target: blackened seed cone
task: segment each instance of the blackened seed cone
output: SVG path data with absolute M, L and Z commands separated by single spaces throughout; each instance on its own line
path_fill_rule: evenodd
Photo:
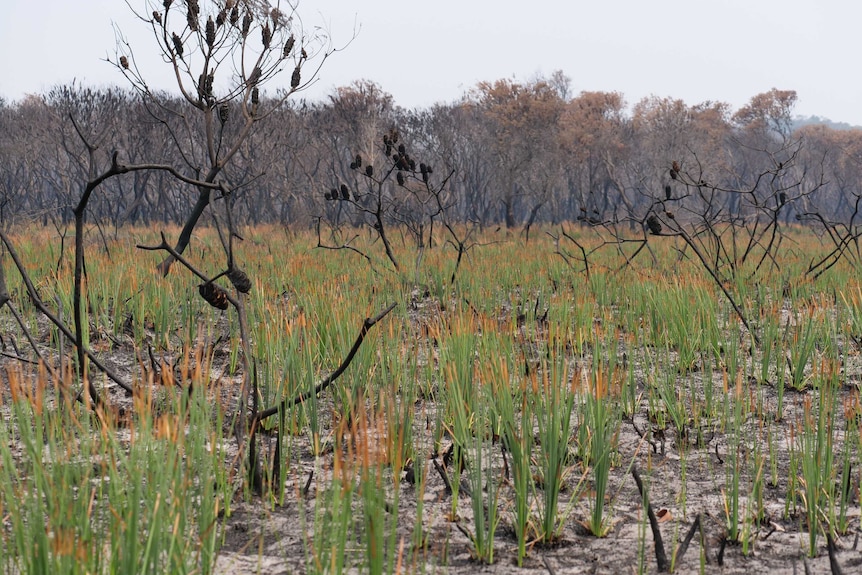
M 245 272 L 244 272 L 238 268 L 235 268 L 227 274 L 228 279 L 237 290 L 242 293 L 249 293 L 252 286 L 251 281 Z
M 218 309 L 225 310 L 229 307 L 229 302 L 226 293 L 217 285 L 211 283 L 199 284 L 199 292 L 203 299 Z

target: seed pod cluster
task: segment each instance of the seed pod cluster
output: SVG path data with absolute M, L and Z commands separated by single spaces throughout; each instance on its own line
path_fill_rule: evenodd
M 198 88 L 199 94 L 202 100 L 207 100 L 212 97 L 212 93 L 214 78 L 214 71 L 211 71 L 208 75 L 201 74 L 199 77 L 199 81 Z
M 415 171 L 415 162 L 406 154 L 402 154 L 395 152 L 392 157 L 394 165 L 400 170 L 406 170 Z
M 229 16 L 229 22 L 232 26 L 236 27 L 239 19 L 239 12 L 238 5 L 233 5 L 230 11 Z
M 365 168 L 365 175 L 368 177 L 373 177 L 373 167 L 371 164 L 367 164 Z
M 229 305 L 229 301 L 226 292 L 218 285 L 210 283 L 199 284 L 199 292 L 202 298 L 215 308 L 223 310 L 227 309 Z
M 424 163 L 420 163 L 420 172 L 424 183 L 428 183 L 429 179 L 429 176 L 432 171 L 430 167 Z
M 405 183 L 405 179 L 403 173 L 399 170 L 396 175 L 396 178 L 398 185 L 403 186 Z
M 232 285 L 241 293 L 247 293 L 251 290 L 252 284 L 247 274 L 238 268 L 233 268 L 227 275 L 228 278 Z
M 162 21 L 161 13 L 157 11 L 153 11 L 152 15 L 154 20 L 157 24 L 161 25 Z
M 218 116 L 221 123 L 224 124 L 228 122 L 229 118 L 229 111 L 230 109 L 228 103 L 221 103 L 218 108 Z
M 670 185 L 666 185 L 665 188 L 665 199 L 667 200 L 671 200 L 672 198 L 672 190 Z
M 340 188 L 331 188 L 329 191 L 324 193 L 324 199 L 328 201 L 345 200 L 350 200 L 350 193 L 349 189 L 346 184 L 341 184 Z
M 296 89 L 300 85 L 301 81 L 301 72 L 300 65 L 297 65 L 294 70 L 291 77 L 291 89 Z
M 127 69 L 129 68 L 129 64 L 128 60 L 126 56 L 121 56 L 119 60 L 119 62 L 122 67 L 122 68 Z
M 293 35 L 291 35 L 286 42 L 284 46 L 282 57 L 287 58 L 290 54 L 293 48 L 295 43 L 295 39 Z
M 660 222 L 657 217 L 652 213 L 647 219 L 646 223 L 649 229 L 652 234 L 656 235 L 660 234 L 662 230 L 662 226 Z
M 362 167 L 362 160 L 361 155 L 357 154 L 354 159 L 350 164 L 350 169 L 354 170 L 358 169 Z
M 252 89 L 251 96 L 251 100 L 252 104 L 256 106 L 257 105 L 259 104 L 259 90 L 256 86 Z
M 217 27 L 223 26 L 226 20 L 227 16 L 227 12 L 228 8 L 226 6 L 217 14 L 215 22 Z

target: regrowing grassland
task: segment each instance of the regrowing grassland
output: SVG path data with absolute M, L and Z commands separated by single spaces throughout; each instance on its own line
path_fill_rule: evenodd
M 394 303 L 397 307 L 372 328 L 344 374 L 330 386 L 261 422 L 258 489 L 249 478 L 235 438 L 238 385 L 243 367 L 235 314 L 213 308 L 198 295 L 198 280 L 182 268 L 164 278 L 154 271 L 162 256 L 134 248 L 160 241 L 152 231 L 121 229 L 111 236 L 88 233 L 85 343 L 135 390 L 131 398 L 95 369 L 89 373 L 105 401 L 94 407 L 80 387 L 73 344 L 35 309 L 7 253 L 2 260 L 12 305 L 0 309 L 0 412 L 0 573 L 210 573 L 214 572 L 399 573 L 474 572 L 481 567 L 496 572 L 656 572 L 656 545 L 647 506 L 661 533 L 669 571 L 734 573 L 828 566 L 831 558 L 848 572 L 862 563 L 854 542 L 860 528 L 862 336 L 862 281 L 845 259 L 814 281 L 797 281 L 812 258 L 828 248 L 803 228 L 786 231 L 794 246 L 783 253 L 778 272 L 740 269 L 730 290 L 757 332 L 756 343 L 718 287 L 678 237 L 651 238 L 652 257 L 626 263 L 618 254 L 593 263 L 588 278 L 556 255 L 552 238 L 534 229 L 528 245 L 521 236 L 486 230 L 451 282 L 456 253 L 440 241 L 418 257 L 413 242 L 394 240 L 398 259 L 414 266 L 395 274 L 350 252 L 315 249 L 316 236 L 269 227 L 248 230 L 233 248 L 253 284 L 244 300 L 258 393 L 252 400 L 261 409 L 308 391 L 339 366 L 365 319 Z M 40 296 L 63 318 L 72 316 L 72 259 L 51 231 L 33 228 L 11 235 Z M 223 253 L 215 230 L 202 230 L 187 252 L 199 268 L 217 274 Z M 12 309 L 32 333 L 44 362 L 33 353 Z M 635 471 L 643 482 L 642 496 L 632 476 Z

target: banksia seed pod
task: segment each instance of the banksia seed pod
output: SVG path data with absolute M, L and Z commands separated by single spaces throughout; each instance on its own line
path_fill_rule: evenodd
M 223 124 L 227 123 L 229 119 L 229 105 L 226 103 L 222 103 L 218 109 L 218 114 L 220 122 Z
M 422 172 L 422 176 L 423 182 L 427 184 L 429 180 L 429 174 L 426 170 L 425 172 Z
M 252 17 L 251 13 L 247 11 L 244 16 L 242 24 L 242 36 L 245 37 L 248 35 L 252 21 Z
M 680 172 L 681 170 L 679 164 L 678 165 L 677 161 L 672 161 L 672 169 L 676 172 Z
M 257 66 L 252 70 L 247 82 L 251 85 L 255 85 L 260 79 L 262 75 L 261 67 Z
M 391 144 L 387 143 L 386 142 L 385 149 L 385 155 L 388 156 L 391 154 Z
M 119 60 L 119 62 L 122 67 L 122 68 L 127 69 L 129 68 L 129 64 L 128 60 L 126 56 L 121 56 Z
M 339 197 L 339 193 L 337 189 L 336 188 L 332 188 L 326 198 L 327 199 L 335 200 Z
M 301 76 L 300 67 L 301 66 L 297 65 L 292 74 L 291 79 L 291 89 L 295 89 L 299 86 L 301 81 Z
M 190 4 L 189 12 L 188 10 L 187 15 L 187 19 L 188 27 L 193 31 L 198 31 L 197 14 L 192 12 Z
M 678 172 L 672 168 L 671 168 L 669 172 L 670 176 L 673 180 L 676 180 L 678 176 Z
M 383 142 L 385 146 L 389 146 L 390 144 L 389 136 L 386 134 L 384 134 L 383 137 Z
M 223 8 L 218 14 L 215 21 L 217 27 L 219 27 L 223 26 L 226 20 L 227 15 L 226 8 Z
M 212 48 L 215 42 L 216 32 L 215 27 L 215 23 L 212 18 L 212 16 L 210 16 L 207 21 L 205 32 L 205 39 L 208 46 Z
M 232 26 L 236 27 L 239 19 L 239 14 L 238 5 L 234 5 L 231 10 L 229 17 L 229 21 Z
M 251 290 L 252 284 L 247 274 L 238 268 L 235 268 L 227 274 L 228 279 L 237 290 L 242 293 L 247 293 Z
M 414 172 L 416 171 L 416 164 L 414 160 L 415 159 L 409 158 L 409 160 L 408 161 L 410 170 Z
M 779 196 L 780 204 L 782 206 L 784 206 L 786 202 L 787 199 L 786 194 L 785 192 L 781 192 Z
M 226 310 L 230 304 L 226 294 L 222 288 L 217 285 L 211 283 L 199 284 L 199 292 L 202 298 L 215 308 L 222 310 Z
M 283 58 L 287 58 L 291 52 L 293 48 L 295 43 L 295 39 L 293 35 L 291 35 L 286 42 L 284 46 L 283 53 Z
M 349 199 L 350 196 L 348 187 L 344 184 L 341 184 L 340 188 L 341 192 L 341 198 L 344 199 Z
M 355 162 L 356 161 L 351 161 L 350 165 L 349 166 L 351 170 L 354 170 L 358 168 L 358 167 Z
M 661 233 L 662 229 L 661 223 L 655 215 L 650 215 L 647 219 L 647 225 L 649 229 L 652 234 L 657 235 Z
M 405 144 L 402 144 L 398 146 L 398 149 L 399 153 L 403 155 L 406 154 L 406 149 L 404 145 Z
M 362 167 L 362 160 L 361 155 L 357 154 L 354 161 L 357 167 L 358 168 Z
M 672 196 L 672 190 L 670 185 L 666 185 L 665 188 L 665 196 L 666 200 L 670 200 Z
M 211 97 L 212 93 L 212 89 L 214 78 L 214 72 L 210 72 L 210 73 L 206 75 L 202 74 L 199 77 L 198 91 L 200 96 L 202 100 L 206 100 Z
M 307 59 L 308 56 L 306 51 L 303 47 L 301 50 L 301 58 L 303 59 Z
M 168 9 L 171 5 L 173 0 L 163 0 L 163 5 L 165 9 Z
M 365 172 L 366 176 L 371 177 L 373 176 L 373 166 L 370 164 L 368 164 L 365 169 Z
M 172 35 L 172 40 L 175 52 L 181 59 L 183 55 L 183 47 L 182 42 L 179 36 L 175 32 Z
M 157 11 L 153 11 L 152 16 L 153 14 L 153 18 L 160 26 L 162 22 L 162 19 L 161 14 Z
M 267 22 L 261 29 L 262 43 L 264 49 L 268 49 L 270 45 L 272 34 L 271 30 Z
M 427 173 L 427 167 L 425 163 L 420 163 L 420 173 L 424 174 L 423 175 Z
M 398 171 L 396 175 L 396 178 L 398 185 L 402 186 L 405 184 L 405 180 L 402 172 Z
M 259 91 L 257 87 L 252 88 L 251 99 L 252 104 L 256 106 L 257 105 L 259 104 Z

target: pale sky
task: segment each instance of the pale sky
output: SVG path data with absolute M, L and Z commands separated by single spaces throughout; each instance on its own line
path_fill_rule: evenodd
M 309 99 L 321 99 L 338 87 L 360 78 L 374 80 L 402 106 L 410 108 L 457 100 L 479 81 L 509 78 L 524 82 L 560 69 L 570 77 L 573 95 L 583 91 L 620 91 L 630 105 L 649 95 L 684 99 L 690 106 L 707 100 L 727 102 L 736 110 L 756 94 L 773 88 L 797 90 L 799 100 L 795 112 L 862 126 L 862 1 L 853 0 L 533 0 L 526 2 L 478 0 L 436 0 L 425 2 L 405 0 L 300 0 L 299 11 L 305 25 L 325 27 L 336 46 L 346 44 L 357 30 L 356 39 L 326 63 L 316 84 L 304 94 Z M 133 18 L 124 0 L 0 0 L 0 95 L 11 101 L 75 79 L 88 86 L 127 85 L 117 69 L 102 60 L 115 52 L 115 23 L 130 41 L 152 87 L 171 89 L 169 70 L 156 57 L 149 28 Z M 129 0 L 130 4 L 146 12 L 144 0 Z M 289 72 L 279 81 L 289 83 Z

